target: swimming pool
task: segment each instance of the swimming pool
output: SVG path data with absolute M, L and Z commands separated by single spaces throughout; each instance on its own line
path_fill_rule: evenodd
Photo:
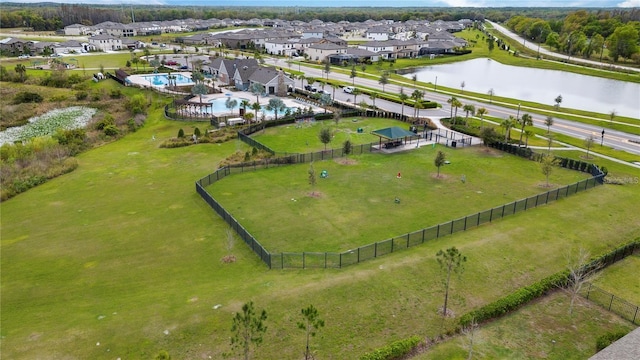
M 243 100 L 249 100 L 250 105 L 246 107 L 246 112 L 254 114 L 254 110 L 250 107 L 253 103 L 250 99 L 228 96 L 223 98 L 219 98 L 208 100 L 211 106 L 203 110 L 209 113 L 216 114 L 227 114 L 231 113 L 235 114 L 239 114 L 242 108 L 241 104 Z M 266 119 L 271 119 L 275 118 L 275 112 L 271 110 L 266 110 L 267 105 L 262 105 L 260 110 L 258 112 L 258 119 L 260 119 L 263 113 Z M 278 111 L 278 118 L 283 117 L 289 109 L 291 113 L 295 113 L 298 109 L 298 107 L 287 107 L 282 111 Z M 228 98 L 236 101 L 236 105 L 231 109 L 226 106 Z
M 169 82 L 168 78 L 168 74 L 156 74 L 152 75 L 145 75 L 141 77 L 148 82 L 155 86 L 166 86 Z M 176 85 L 192 85 L 193 83 L 190 78 L 181 74 L 173 74 L 175 77 L 175 81 Z

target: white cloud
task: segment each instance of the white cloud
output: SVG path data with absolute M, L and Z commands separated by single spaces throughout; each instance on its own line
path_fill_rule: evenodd
M 640 0 L 627 0 L 623 2 L 618 4 L 617 3 L 617 7 L 625 8 L 640 7 Z

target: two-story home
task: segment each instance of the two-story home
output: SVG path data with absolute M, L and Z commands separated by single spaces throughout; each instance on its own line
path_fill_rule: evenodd
M 330 43 L 316 43 L 306 48 L 305 52 L 308 56 L 309 60 L 321 62 L 325 60 L 329 55 L 346 53 L 347 46 L 343 46 Z
M 100 35 L 96 35 L 89 38 L 89 43 L 94 49 L 105 52 L 119 50 L 123 49 L 122 39 L 110 35 L 102 34 Z

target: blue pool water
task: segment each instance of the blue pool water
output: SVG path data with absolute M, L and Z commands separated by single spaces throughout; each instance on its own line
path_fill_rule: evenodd
M 212 106 L 212 108 L 207 108 L 206 111 L 211 112 L 215 114 L 226 114 L 230 113 L 239 114 L 240 109 L 242 108 L 241 104 L 242 100 L 249 100 L 252 105 L 254 103 L 249 99 L 240 98 L 228 96 L 224 98 L 220 98 L 209 100 L 209 102 Z M 261 114 L 259 113 L 264 113 L 266 118 L 270 119 L 275 117 L 274 111 L 267 110 L 266 106 L 262 106 L 257 117 L 260 118 Z M 278 116 L 279 118 L 285 115 L 288 109 L 289 109 L 293 112 L 297 111 L 298 107 L 290 107 L 278 112 Z M 229 109 L 226 105 L 227 99 L 236 100 L 236 105 L 233 109 Z M 253 113 L 254 111 L 248 105 L 246 111 Z
M 168 78 L 168 74 L 153 74 L 155 75 L 150 75 L 142 76 L 145 80 L 150 82 L 152 85 L 159 86 L 167 85 L 169 83 Z M 181 74 L 174 74 L 175 78 L 176 85 L 188 85 L 193 84 L 190 78 Z

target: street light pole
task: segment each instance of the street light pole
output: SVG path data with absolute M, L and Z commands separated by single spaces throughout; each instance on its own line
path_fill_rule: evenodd
M 435 92 L 437 89 L 437 75 L 435 78 L 434 89 Z
M 605 132 L 604 128 L 601 133 L 601 146 L 603 146 L 603 143 Z
M 518 106 L 516 120 L 519 121 L 519 114 L 521 105 L 519 102 Z

